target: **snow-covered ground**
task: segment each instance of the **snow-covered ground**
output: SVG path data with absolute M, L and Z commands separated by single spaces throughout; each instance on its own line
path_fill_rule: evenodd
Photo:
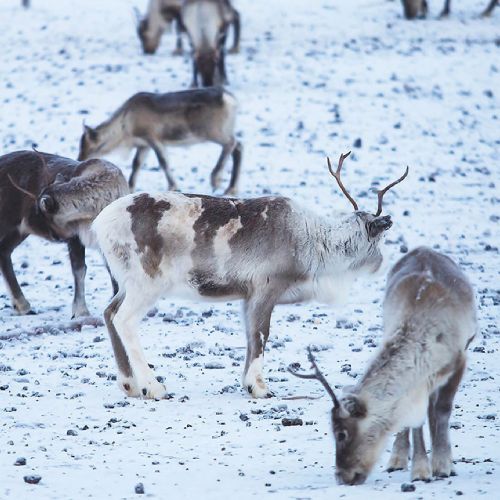
M 138 482 L 152 498 L 253 498 L 268 495 L 275 498 L 453 498 L 463 493 L 467 498 L 498 498 L 500 465 L 499 390 L 500 372 L 499 291 L 500 7 L 488 21 L 476 18 L 487 0 L 455 1 L 450 19 L 436 20 L 442 2 L 431 1 L 431 17 L 428 21 L 406 22 L 399 2 L 379 0 L 275 0 L 271 1 L 239 0 L 243 30 L 240 55 L 227 57 L 230 88 L 241 101 L 238 128 L 245 149 L 240 189 L 243 197 L 280 192 L 326 215 L 333 207 L 349 208 L 326 169 L 325 157 L 354 149 L 345 166 L 345 182 L 368 212 L 377 206 L 370 185 L 395 179 L 408 163 L 411 176 L 387 196 L 386 209 L 396 223 L 386 236 L 386 267 L 379 276 L 360 280 L 345 303 L 334 308 L 311 304 L 276 307 L 266 357 L 268 379 L 276 398 L 254 401 L 239 386 L 246 343 L 238 303 L 220 304 L 162 301 L 142 324 L 142 343 L 174 398 L 160 402 L 125 399 L 113 379 L 116 370 L 107 332 L 101 327 L 0 341 L 0 498 L 132 498 Z M 424 244 L 438 248 L 459 262 L 476 289 L 480 329 L 469 353 L 469 366 L 456 399 L 451 432 L 457 477 L 417 484 L 415 493 L 401 493 L 401 483 L 409 481 L 409 472 L 384 473 L 389 447 L 364 486 L 336 486 L 334 476 L 334 449 L 329 422 L 330 402 L 317 383 L 295 380 L 284 369 L 297 360 L 307 367 L 305 346 L 318 346 L 318 362 L 334 385 L 352 384 L 365 368 L 381 337 L 381 307 L 386 269 L 408 248 Z M 186 89 L 191 77 L 190 57 L 171 57 L 175 38 L 167 34 L 156 56 L 143 56 L 134 30 L 132 5 L 145 9 L 146 1 L 92 0 L 81 2 L 34 0 L 32 9 L 23 11 L 18 0 L 0 2 L 0 138 L 2 154 L 37 144 L 40 150 L 76 157 L 82 120 L 97 125 L 134 92 Z M 0 338 L 11 331 L 67 322 L 71 313 L 72 279 L 65 248 L 32 237 L 14 252 L 16 272 L 37 316 L 16 317 L 2 282 L 0 290 Z M 184 191 L 209 192 L 208 175 L 220 151 L 214 146 L 195 146 L 189 149 L 173 149 L 169 155 L 173 173 Z M 111 294 L 107 274 L 96 251 L 88 251 L 87 301 L 93 314 L 100 315 Z M 152 155 L 137 181 L 139 189 L 163 189 L 164 179 Z M 301 417 L 304 426 L 283 427 L 282 417 Z M 109 157 L 128 172 L 131 158 Z M 25 484 L 23 475 L 40 474 L 39 485 Z M 286 397 L 312 395 L 320 399 L 290 400 Z M 27 460 L 24 466 L 13 465 L 20 456 Z

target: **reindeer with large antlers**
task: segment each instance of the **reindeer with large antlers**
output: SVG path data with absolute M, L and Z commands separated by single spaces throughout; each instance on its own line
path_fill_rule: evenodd
M 336 474 L 338 483 L 356 485 L 364 482 L 380 455 L 384 444 L 391 433 L 398 432 L 387 471 L 407 468 L 410 449 L 409 431 L 411 427 L 413 446 L 411 479 L 428 481 L 432 475 L 445 478 L 453 473 L 448 424 L 456 392 L 465 368 L 466 350 L 476 331 L 476 316 L 473 290 L 465 275 L 451 259 L 423 246 L 412 251 L 395 264 L 389 273 L 384 304 L 384 341 L 381 348 L 356 386 L 347 388 L 339 398 L 319 370 L 309 348 L 309 359 L 315 371 L 311 374 L 302 374 L 290 366 L 289 371 L 298 377 L 318 380 L 333 400 L 332 421 L 336 447 Z M 432 464 L 428 462 L 422 427 L 427 412 L 432 443 Z
M 325 217 L 316 215 L 302 208 L 288 198 L 266 197 L 251 199 L 217 198 L 208 196 L 173 193 L 130 195 L 114 202 L 97 217 L 93 226 L 101 249 L 119 286 L 119 291 L 105 311 L 105 319 L 112 340 L 119 371 L 119 385 L 128 395 L 149 398 L 162 398 L 166 392 L 165 387 L 159 383 L 147 362 L 139 343 L 137 328 L 142 317 L 161 296 L 171 295 L 196 299 L 223 300 L 243 299 L 247 338 L 247 356 L 242 383 L 254 397 L 263 398 L 271 395 L 262 373 L 264 349 L 269 335 L 271 315 L 275 305 L 313 300 L 332 304 L 350 281 L 365 272 L 375 272 L 383 261 L 380 249 L 381 235 L 393 225 L 390 216 L 380 216 L 383 193 L 379 198 L 379 207 L 376 216 L 360 210 L 342 185 L 340 173 L 346 155 L 341 155 L 334 177 L 355 207 L 355 213 L 335 212 Z M 402 182 L 407 172 L 396 182 Z

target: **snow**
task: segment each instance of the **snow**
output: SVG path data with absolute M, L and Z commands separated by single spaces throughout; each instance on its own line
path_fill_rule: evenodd
M 344 182 L 364 210 L 375 210 L 376 198 L 369 187 L 389 183 L 410 166 L 410 177 L 386 196 L 385 211 L 395 220 L 385 243 L 385 266 L 378 276 L 361 278 L 344 303 L 334 308 L 312 304 L 279 306 L 274 313 L 264 366 L 274 399 L 252 401 L 240 386 L 246 346 L 239 304 L 176 302 L 164 298 L 140 326 L 147 357 L 174 396 L 162 402 L 125 399 L 113 379 L 116 369 L 105 327 L 86 327 L 78 332 L 25 336 L 0 342 L 0 498 L 133 498 L 135 485 L 143 483 L 146 496 L 153 498 L 310 498 L 387 499 L 401 496 L 401 483 L 410 481 L 409 472 L 384 473 L 391 443 L 364 486 L 336 486 L 334 475 L 334 450 L 329 413 L 331 404 L 319 384 L 289 376 L 285 367 L 297 361 L 307 368 L 306 345 L 318 347 L 317 359 L 331 383 L 339 387 L 352 383 L 362 373 L 381 338 L 381 304 L 386 270 L 409 248 L 424 244 L 440 249 L 460 264 L 476 288 L 480 330 L 469 350 L 469 365 L 454 406 L 451 434 L 457 476 L 416 486 L 405 498 L 454 498 L 461 492 L 468 498 L 498 498 L 500 448 L 499 405 L 499 192 L 500 8 L 487 20 L 477 18 L 487 0 L 454 1 L 450 19 L 436 20 L 442 2 L 432 2 L 428 21 L 405 22 L 400 2 L 379 0 L 327 1 L 276 0 L 272 2 L 238 1 L 243 31 L 240 54 L 226 58 L 230 87 L 241 103 L 237 126 L 244 146 L 241 196 L 282 193 L 321 213 L 350 206 L 327 171 L 325 158 L 354 149 L 345 165 Z M 19 0 L 0 3 L 1 75 L 0 139 L 3 153 L 38 145 L 38 149 L 76 158 L 83 119 L 90 125 L 98 124 L 135 91 L 168 91 L 186 88 L 192 78 L 189 57 L 173 57 L 174 35 L 166 35 L 156 56 L 144 57 L 134 31 L 132 5 L 144 11 L 147 2 L 34 0 L 31 10 L 21 9 Z M 69 321 L 71 311 L 72 279 L 65 247 L 31 237 L 16 250 L 13 265 L 37 316 L 16 317 L 2 283 L 0 290 L 0 333 Z M 220 153 L 215 145 L 170 150 L 173 175 L 184 192 L 209 192 L 209 173 Z M 109 279 L 97 251 L 88 251 L 87 302 L 93 314 L 100 315 L 110 296 Z M 165 181 L 152 154 L 138 179 L 138 189 L 163 189 Z M 128 173 L 131 157 L 109 156 Z M 303 426 L 283 427 L 283 417 L 303 419 Z M 25 484 L 23 475 L 40 474 L 39 485 Z M 292 396 L 312 396 L 319 399 L 286 400 Z M 18 457 L 27 458 L 25 466 L 13 466 Z

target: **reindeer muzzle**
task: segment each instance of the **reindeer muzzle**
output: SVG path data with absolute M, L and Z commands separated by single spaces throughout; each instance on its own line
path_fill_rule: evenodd
M 390 216 L 388 215 L 386 216 L 378 217 L 370 223 L 369 228 L 369 237 L 372 238 L 376 237 L 384 231 L 388 230 L 393 224 Z

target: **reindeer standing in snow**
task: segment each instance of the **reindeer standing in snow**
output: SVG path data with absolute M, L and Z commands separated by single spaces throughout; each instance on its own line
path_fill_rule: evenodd
M 452 260 L 428 248 L 421 247 L 412 251 L 395 264 L 389 273 L 384 304 L 384 342 L 379 352 L 357 385 L 347 390 L 338 398 L 318 369 L 310 350 L 309 358 L 315 370 L 313 374 L 305 375 L 289 369 L 297 377 L 320 380 L 333 400 L 332 421 L 336 447 L 336 475 L 339 483 L 353 485 L 363 483 L 375 464 L 390 433 L 400 431 L 395 440 L 388 471 L 407 468 L 410 447 L 408 431 L 411 427 L 413 446 L 411 480 L 429 480 L 431 476 L 446 477 L 453 473 L 448 425 L 454 398 L 465 368 L 466 350 L 476 331 L 476 316 L 473 290 L 466 277 Z M 427 411 L 432 445 L 432 470 L 427 457 L 422 426 Z
M 129 181 L 130 190 L 134 190 L 138 172 L 151 148 L 154 152 L 167 180 L 169 189 L 177 189 L 164 153 L 164 145 L 187 145 L 208 142 L 219 144 L 223 148 L 211 175 L 211 184 L 214 191 L 219 186 L 221 172 L 229 156 L 233 159 L 232 173 L 229 185 L 224 194 L 235 194 L 239 176 L 242 152 L 242 146 L 235 136 L 235 126 L 237 102 L 233 95 L 224 89 L 212 87 L 160 94 L 142 92 L 134 95 L 118 108 L 109 119 L 94 128 L 84 125 L 84 130 L 80 140 L 79 160 L 100 157 L 119 148 L 136 149 Z
M 224 300 L 243 299 L 247 338 L 247 356 L 242 383 L 255 398 L 269 397 L 270 393 L 262 375 L 264 350 L 269 334 L 271 314 L 275 305 L 313 300 L 332 303 L 345 285 L 364 272 L 374 273 L 382 263 L 380 248 L 381 236 L 392 224 L 390 216 L 381 216 L 383 194 L 409 173 L 379 192 L 379 202 L 376 214 L 359 211 L 356 203 L 345 189 L 340 178 L 341 167 L 346 155 L 341 155 L 337 171 L 330 171 L 355 209 L 354 213 L 334 213 L 324 217 L 315 215 L 283 197 L 267 197 L 245 200 L 173 193 L 131 195 L 116 201 L 99 215 L 92 225 L 101 249 L 119 286 L 119 291 L 105 310 L 104 316 L 112 341 L 119 370 L 119 386 L 130 396 L 161 399 L 166 393 L 165 387 L 157 381 L 143 354 L 137 334 L 138 324 L 145 313 L 160 297 L 168 294 L 197 299 Z
M 72 312 L 74 317 L 89 315 L 85 300 L 84 282 L 86 273 L 85 256 L 85 247 L 95 245 L 90 232 L 90 225 L 102 208 L 119 197 L 129 193 L 126 181 L 119 168 L 106 161 L 100 160 L 91 160 L 80 163 L 70 159 L 54 155 L 29 151 L 18 151 L 0 157 L 0 268 L 12 298 L 13 305 L 19 314 L 30 313 L 31 307 L 18 284 L 12 265 L 11 255 L 15 248 L 31 234 L 53 241 L 63 241 L 67 243 L 74 278 L 75 290 Z
M 402 0 L 405 18 L 410 19 L 414 19 L 418 17 L 426 17 L 428 12 L 428 5 L 427 0 Z M 498 0 L 490 0 L 487 6 L 480 16 L 485 17 L 489 17 L 492 13 L 495 7 L 499 2 Z M 450 13 L 450 8 L 451 0 L 445 0 L 442 12 L 440 13 L 440 17 L 447 17 Z

